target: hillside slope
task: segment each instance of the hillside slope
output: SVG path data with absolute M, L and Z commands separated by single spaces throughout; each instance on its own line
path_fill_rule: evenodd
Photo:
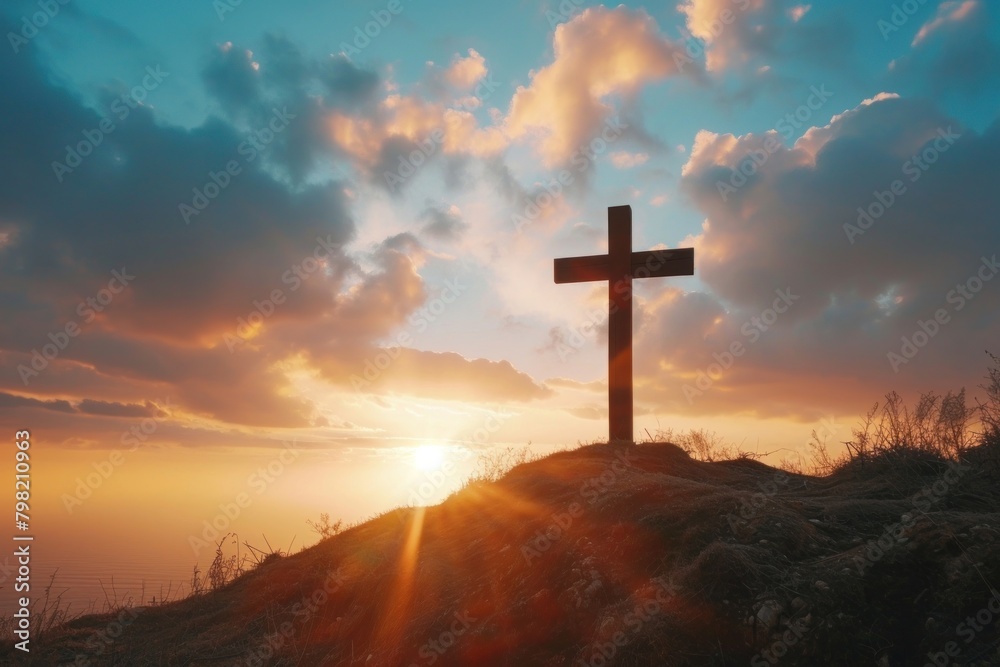
M 849 466 L 826 478 L 788 474 L 751 460 L 714 463 L 697 462 L 672 444 L 647 444 L 632 448 L 594 445 L 521 465 L 497 483 L 474 485 L 435 507 L 399 509 L 288 557 L 275 557 L 220 590 L 167 605 L 80 618 L 38 643 L 31 664 L 150 665 L 744 665 L 850 665 L 999 664 L 1000 595 L 990 588 L 1000 582 L 1000 485 L 995 464 L 953 465 L 926 456 Z

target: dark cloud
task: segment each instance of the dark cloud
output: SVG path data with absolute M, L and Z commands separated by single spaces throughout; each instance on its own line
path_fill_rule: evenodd
M 142 404 L 126 404 L 85 399 L 78 404 L 77 408 L 81 413 L 93 415 L 130 418 L 163 416 L 165 414 L 154 404 L 150 403 Z
M 908 52 L 891 64 L 888 79 L 889 85 L 912 90 L 935 97 L 954 94 L 981 102 L 993 101 L 994 105 L 1000 95 L 1000 44 L 996 36 L 1000 21 L 993 3 L 963 1 L 959 3 L 946 3 L 939 8 L 937 15 L 922 27 Z
M 713 294 L 668 292 L 647 305 L 637 358 L 656 359 L 655 369 L 672 369 L 669 373 L 640 372 L 640 395 L 682 410 L 699 412 L 728 411 L 815 418 L 822 410 L 860 410 L 890 388 L 956 388 L 980 376 L 986 362 L 984 349 L 995 349 L 1000 297 L 1000 278 L 980 284 L 976 275 L 991 275 L 991 259 L 1000 253 L 1000 205 L 994 185 L 1000 177 L 1000 121 L 980 135 L 939 112 L 929 103 L 888 97 L 864 104 L 835 118 L 828 127 L 810 129 L 793 147 L 774 150 L 742 188 L 724 189 L 750 154 L 770 144 L 766 136 L 699 135 L 681 184 L 708 221 L 695 242 L 698 274 Z M 903 338 L 911 338 L 942 309 L 949 318 L 913 358 L 892 366 L 888 353 L 902 354 Z M 688 402 L 681 390 L 716 364 L 709 388 Z M 956 290 L 970 281 L 982 291 L 967 299 Z M 731 344 L 740 342 L 744 351 L 734 359 L 728 357 Z M 859 208 L 876 212 L 871 223 L 860 219 Z M 880 215 L 879 198 L 887 202 L 894 199 Z M 791 293 L 791 303 L 781 303 L 781 294 Z M 902 193 L 892 196 L 893 182 Z
M 317 63 L 316 68 L 317 77 L 325 86 L 327 91 L 335 105 L 345 107 L 355 107 L 372 99 L 379 86 L 380 80 L 375 72 L 359 68 L 352 63 L 348 57 L 342 54 L 335 54 Z
M 468 228 L 468 224 L 463 221 L 460 211 L 455 207 L 446 207 L 442 205 L 429 202 L 427 206 L 419 216 L 425 223 L 422 229 L 422 233 L 438 240 L 451 241 L 459 240 Z
M 74 407 L 68 401 L 62 400 L 40 400 L 32 398 L 18 396 L 2 392 L 0 392 L 0 410 L 18 408 L 38 408 L 60 412 L 75 412 Z
M 14 55 L 9 49 L 0 53 L 0 85 L 19 92 L 0 107 L 0 122 L 15 129 L 0 138 L 0 218 L 4 223 L 5 241 L 0 246 L 0 302 L 12 308 L 0 328 L 0 345 L 5 363 L 3 385 L 25 389 L 17 366 L 30 366 L 32 354 L 63 334 L 69 322 L 80 330 L 37 377 L 30 377 L 30 390 L 92 397 L 91 387 L 99 387 L 103 397 L 81 404 L 81 412 L 124 415 L 133 408 L 115 408 L 104 398 L 128 391 L 153 398 L 166 387 L 190 413 L 234 423 L 286 426 L 305 424 L 312 410 L 306 402 L 288 397 L 284 375 L 273 366 L 292 345 L 265 351 L 242 339 L 230 346 L 241 322 L 264 310 L 267 328 L 331 315 L 339 306 L 336 296 L 347 274 L 358 270 L 341 249 L 355 234 L 340 183 L 327 180 L 292 189 L 265 167 L 268 145 L 253 146 L 244 128 L 214 118 L 191 130 L 160 124 L 148 108 L 129 109 L 127 115 L 103 118 L 73 94 L 53 83 L 35 51 Z M 265 303 L 279 289 L 286 299 L 273 309 Z M 67 158 L 68 146 L 87 153 L 79 162 Z M 184 220 L 181 204 L 204 209 Z M 225 174 L 231 160 L 239 167 L 237 174 Z M 52 162 L 70 165 L 57 176 Z M 229 94 L 234 104 L 250 97 Z
M 757 2 L 732 2 L 728 0 L 685 0 L 677 9 L 687 16 L 687 25 L 693 35 L 705 43 L 707 68 L 716 71 L 735 69 L 741 71 L 755 71 L 761 63 L 770 64 L 776 61 L 796 62 L 807 61 L 825 68 L 848 69 L 852 66 L 851 57 L 857 38 L 856 27 L 849 9 L 791 0 L 761 0 Z
M 208 92 L 214 96 L 230 114 L 256 103 L 260 94 L 260 81 L 259 66 L 250 50 L 238 48 L 229 42 L 216 47 L 203 72 L 203 78 Z

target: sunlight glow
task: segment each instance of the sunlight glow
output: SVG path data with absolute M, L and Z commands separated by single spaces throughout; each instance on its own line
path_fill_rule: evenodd
M 441 467 L 445 460 L 446 455 L 445 448 L 440 445 L 423 445 L 416 448 L 413 454 L 412 463 L 417 469 L 425 471 L 435 470 Z

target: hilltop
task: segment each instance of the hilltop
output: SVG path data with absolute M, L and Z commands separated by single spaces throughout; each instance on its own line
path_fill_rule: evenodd
M 218 589 L 172 603 L 77 618 L 34 643 L 30 665 L 595 665 L 848 665 L 999 664 L 1000 596 L 990 587 L 1000 580 L 1000 471 L 995 452 L 981 445 L 965 452 L 960 462 L 917 450 L 883 454 L 843 464 L 824 477 L 786 472 L 745 457 L 729 461 L 701 462 L 673 444 L 655 443 L 626 447 L 594 444 L 519 465 L 495 482 L 475 482 L 435 507 L 398 509 L 345 531 L 293 555 L 267 557 L 259 566 Z M 13 654 L 8 644 L 0 658 Z

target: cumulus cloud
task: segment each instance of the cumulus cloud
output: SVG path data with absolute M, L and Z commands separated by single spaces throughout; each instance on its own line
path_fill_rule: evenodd
M 661 35 L 655 21 L 642 10 L 634 11 L 621 6 L 614 9 L 599 7 L 589 8 L 555 29 L 553 40 L 554 61 L 532 74 L 530 85 L 518 87 L 512 99 L 505 126 L 513 139 L 530 138 L 546 167 L 568 164 L 575 154 L 597 136 L 614 112 L 612 97 L 632 98 L 645 84 L 679 74 L 685 57 L 682 49 Z
M 321 423 L 315 402 L 296 390 L 290 376 L 309 371 L 308 359 L 331 365 L 341 358 L 359 360 L 358 350 L 377 350 L 372 341 L 387 337 L 425 301 L 428 292 L 417 270 L 425 252 L 414 235 L 394 235 L 374 249 L 363 266 L 344 249 L 356 236 L 344 183 L 323 176 L 301 183 L 293 175 L 311 173 L 318 137 L 326 137 L 326 119 L 333 110 L 346 114 L 369 103 L 375 77 L 338 56 L 326 62 L 307 59 L 287 39 L 268 37 L 258 57 L 234 45 L 217 50 L 205 70 L 204 83 L 227 111 L 228 119 L 212 117 L 190 130 L 165 123 L 148 107 L 135 108 L 84 160 L 57 174 L 51 164 L 67 161 L 67 146 L 78 146 L 88 129 L 100 127 L 102 116 L 71 92 L 53 82 L 39 52 L 0 55 L 0 85 L 19 92 L 3 108 L 3 120 L 19 129 L 0 138 L 0 304 L 8 315 L 0 327 L 0 407 L 43 411 L 97 420 L 134 419 L 150 415 L 161 398 L 170 398 L 172 419 L 216 428 L 299 427 Z M 445 359 L 455 388 L 477 368 L 500 388 L 483 390 L 484 397 L 529 396 L 543 392 L 506 363 Z M 287 127 L 272 131 L 273 141 L 255 144 L 249 140 L 275 107 L 287 117 Z M 458 234 L 462 226 L 447 218 L 427 221 L 429 234 Z M 416 368 L 425 380 L 431 364 L 415 350 L 399 369 Z M 46 359 L 38 352 L 65 334 L 68 323 L 77 326 L 53 358 Z M 399 385 L 419 395 L 417 376 Z M 240 168 L 219 182 L 231 161 Z M 197 212 L 182 216 L 181 204 Z
M 501 154 L 511 142 L 498 124 L 481 124 L 475 112 L 500 97 L 500 86 L 490 75 L 484 57 L 474 49 L 468 49 L 468 56 L 456 55 L 448 66 L 442 67 L 429 60 L 421 79 L 404 90 L 393 80 L 384 81 L 380 95 L 371 95 L 363 105 L 325 109 L 320 125 L 324 143 L 336 153 L 349 159 L 371 182 L 397 194 L 410 187 L 412 176 L 426 164 L 438 161 L 443 156 L 451 160 L 445 167 L 452 166 L 469 157 L 488 159 Z M 501 113 L 493 107 L 494 116 Z
M 710 412 L 725 410 L 814 417 L 823 410 L 858 410 L 879 396 L 871 393 L 898 387 L 956 387 L 979 375 L 985 363 L 984 349 L 992 349 L 1000 295 L 1000 281 L 980 283 L 1000 245 L 1000 229 L 994 223 L 1000 212 L 991 184 L 1000 176 L 995 156 L 1000 150 L 1000 124 L 996 123 L 980 136 L 926 103 L 883 94 L 833 118 L 827 126 L 813 128 L 789 147 L 773 134 L 737 136 L 701 133 L 684 168 L 682 187 L 706 217 L 701 233 L 685 241 L 696 247 L 697 271 L 712 293 L 685 293 L 670 289 L 643 306 L 641 352 L 660 373 L 641 372 L 639 395 L 686 410 Z M 943 308 L 949 320 L 917 356 L 892 363 L 889 352 L 902 356 L 903 342 Z M 710 387 L 688 399 L 683 390 L 712 369 Z M 969 281 L 982 290 L 971 298 L 961 295 Z M 733 343 L 742 345 L 742 353 L 725 366 Z M 880 214 L 877 204 L 894 199 Z
M 691 35 L 704 43 L 706 68 L 713 72 L 753 65 L 759 59 L 806 57 L 830 64 L 829 52 L 841 50 L 851 41 L 853 30 L 845 21 L 830 17 L 823 23 L 812 24 L 804 19 L 813 6 L 791 0 L 684 0 L 677 8 L 684 15 L 687 28 Z
M 445 73 L 445 78 L 451 85 L 460 90 L 468 90 L 474 87 L 487 73 L 485 58 L 474 49 L 469 48 L 467 57 L 456 56 Z
M 423 233 L 436 239 L 452 241 L 458 240 L 468 228 L 468 224 L 464 222 L 461 210 L 453 204 L 446 207 L 441 205 L 429 204 L 421 214 L 421 218 L 426 222 L 422 229 Z
M 391 173 L 399 182 L 408 183 L 412 174 L 426 162 L 441 154 L 486 157 L 500 153 L 509 143 L 501 129 L 496 127 L 481 127 L 475 116 L 461 105 L 454 106 L 413 95 L 396 94 L 385 97 L 364 116 L 335 111 L 325 118 L 326 135 L 333 146 L 353 159 L 363 172 L 367 172 L 375 183 L 394 188 L 397 182 L 386 175 Z

